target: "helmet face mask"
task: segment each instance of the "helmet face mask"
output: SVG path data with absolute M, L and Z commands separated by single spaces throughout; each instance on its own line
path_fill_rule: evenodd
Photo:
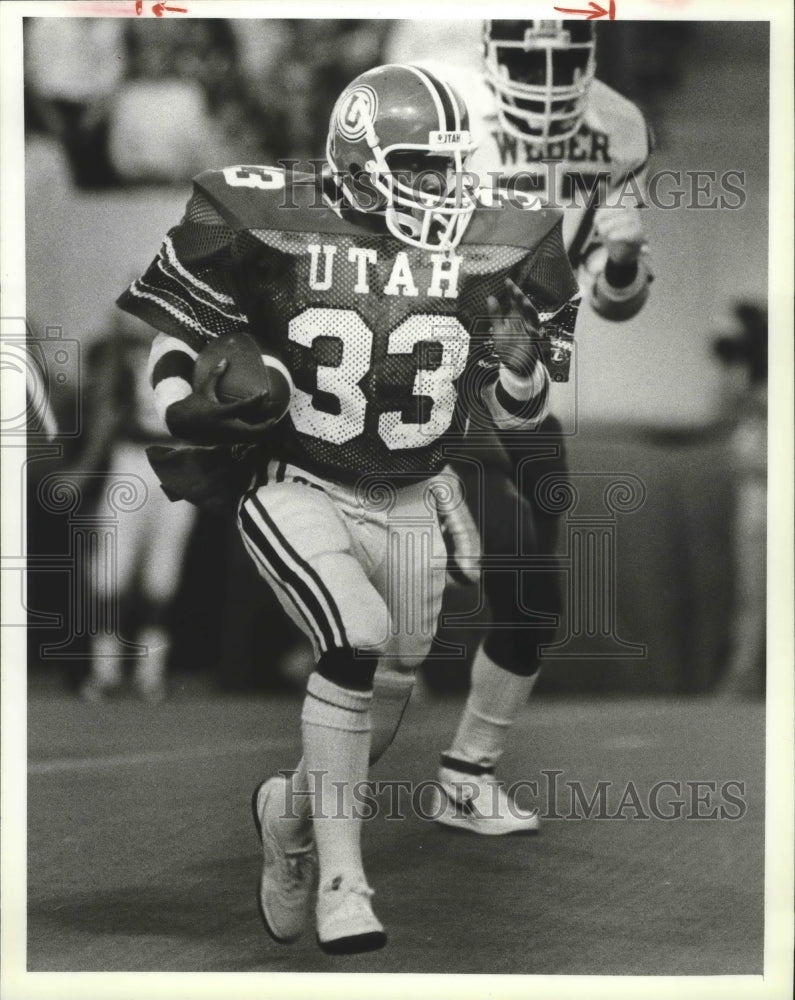
M 389 65 L 361 74 L 342 92 L 332 114 L 327 147 L 327 160 L 336 176 L 346 202 L 357 211 L 382 213 L 389 232 L 403 242 L 419 248 L 451 250 L 460 243 L 476 205 L 474 179 L 465 171 L 468 158 L 475 147 L 468 129 L 468 114 L 462 99 L 447 85 L 429 73 L 410 66 Z
M 484 28 L 485 75 L 497 98 L 499 125 L 505 132 L 528 142 L 540 144 L 568 139 L 578 131 L 587 105 L 588 95 L 595 71 L 595 39 L 593 26 L 587 22 L 540 21 L 486 21 Z
M 452 248 L 460 242 L 475 206 L 473 186 L 465 187 L 465 158 L 460 154 L 440 155 L 395 146 L 385 156 L 387 170 L 379 170 L 376 163 L 371 163 L 373 184 L 384 195 L 386 224 L 392 234 L 404 241 L 425 248 Z

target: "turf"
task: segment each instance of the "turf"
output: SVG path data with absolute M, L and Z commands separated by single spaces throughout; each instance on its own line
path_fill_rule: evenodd
M 93 707 L 52 691 L 29 700 L 28 855 L 28 969 L 32 971 L 299 971 L 633 975 L 758 974 L 762 971 L 764 830 L 764 708 L 760 702 L 543 698 L 528 705 L 499 771 L 505 781 L 536 780 L 539 794 L 520 792 L 520 801 L 542 809 L 542 828 L 537 837 L 485 838 L 449 831 L 416 815 L 406 792 L 397 800 L 404 819 L 387 819 L 389 796 L 380 795 L 381 814 L 364 825 L 365 859 L 378 913 L 391 935 L 385 951 L 336 959 L 318 950 L 312 929 L 295 945 L 279 946 L 266 935 L 257 912 L 258 844 L 249 809 L 250 791 L 262 777 L 296 762 L 299 699 L 243 697 L 186 692 L 155 708 L 130 699 Z M 455 726 L 460 699 L 425 697 L 412 704 L 397 740 L 374 770 L 373 779 L 420 781 L 434 777 L 436 758 Z M 682 782 L 683 815 L 680 819 L 637 818 L 648 811 L 650 789 L 661 779 Z M 588 798 L 605 782 L 605 808 L 586 819 L 568 783 L 578 783 Z M 730 780 L 742 782 L 741 805 L 733 805 L 720 790 Z M 721 808 L 738 819 L 685 818 Z M 699 789 L 703 802 L 694 802 L 687 781 L 715 782 Z M 555 809 L 547 799 L 553 771 L 558 771 Z M 665 787 L 658 800 L 667 815 L 674 792 Z M 623 819 L 614 817 L 624 796 Z

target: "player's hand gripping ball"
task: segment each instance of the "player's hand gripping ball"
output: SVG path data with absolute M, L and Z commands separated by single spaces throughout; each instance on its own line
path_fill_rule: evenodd
M 237 414 L 242 419 L 252 424 L 267 421 L 274 423 L 282 419 L 288 411 L 294 387 L 289 371 L 278 358 L 263 353 L 251 334 L 241 332 L 221 337 L 207 345 L 198 356 L 194 370 L 194 390 L 212 381 L 217 401 L 223 404 L 251 402 Z

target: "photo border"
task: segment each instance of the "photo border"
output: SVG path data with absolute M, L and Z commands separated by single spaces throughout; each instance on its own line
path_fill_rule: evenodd
M 793 892 L 793 661 L 793 337 L 793 83 L 792 8 L 785 2 L 726 3 L 715 0 L 616 0 L 616 20 L 754 20 L 771 22 L 769 264 L 770 347 L 768 577 L 768 677 L 766 721 L 765 892 L 764 975 L 703 977 L 567 976 L 257 973 L 30 973 L 26 971 L 26 762 L 27 709 L 25 633 L 19 628 L 0 628 L 2 644 L 2 855 L 0 859 L 2 995 L 7 1000 L 132 997 L 162 998 L 305 997 L 310 993 L 330 997 L 403 997 L 413 992 L 440 998 L 526 997 L 529 991 L 545 1000 L 558 997 L 620 998 L 689 996 L 744 999 L 792 996 Z M 0 247 L 1 317 L 25 317 L 24 145 L 22 103 L 22 17 L 135 16 L 133 0 L 106 0 L 100 3 L 32 2 L 16 0 L 0 5 L 2 52 L 2 123 L 0 173 L 2 243 Z M 393 17 L 396 11 L 377 10 L 359 0 L 330 4 L 320 2 L 296 4 L 197 0 L 179 0 L 192 17 L 296 17 L 350 16 Z M 20 489 L 14 488 L 20 449 L 3 446 L 3 543 L 21 526 Z M 2 403 L 5 414 L 24 410 L 24 384 L 3 372 Z M 489 15 L 547 15 L 553 3 L 489 5 Z M 433 17 L 482 17 L 486 4 L 434 4 Z M 429 18 L 427 3 L 409 2 L 400 6 L 401 18 Z M 10 595 L 3 588 L 3 621 Z

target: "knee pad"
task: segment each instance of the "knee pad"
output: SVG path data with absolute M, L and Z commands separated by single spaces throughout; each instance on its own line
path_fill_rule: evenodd
M 312 567 L 325 583 L 345 631 L 345 637 L 349 645 L 366 655 L 379 656 L 387 647 L 391 640 L 392 622 L 386 605 L 382 597 L 368 580 L 360 564 L 352 554 L 331 552 L 314 557 Z

